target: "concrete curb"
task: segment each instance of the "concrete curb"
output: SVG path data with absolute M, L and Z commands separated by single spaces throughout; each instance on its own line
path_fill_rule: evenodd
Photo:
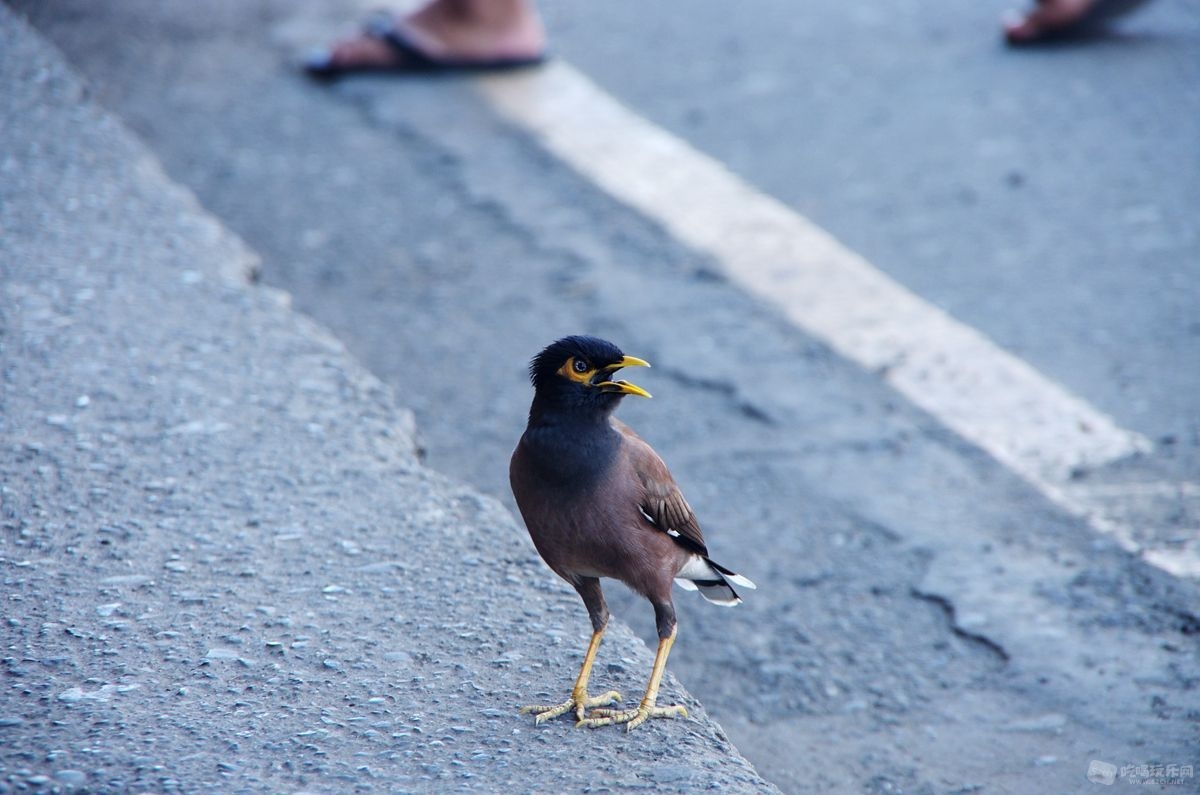
M 245 284 L 255 255 L 177 186 L 119 122 L 87 101 L 86 90 L 58 54 L 7 8 L 0 5 L 0 224 L 2 404 L 0 408 L 0 569 L 5 595 L 0 713 L 0 790 L 118 791 L 591 791 L 612 789 L 772 791 L 677 682 L 666 682 L 662 698 L 686 704 L 691 720 L 653 723 L 637 732 L 575 730 L 566 720 L 535 728 L 514 707 L 566 694 L 586 643 L 587 623 L 575 596 L 541 565 L 519 526 L 498 504 L 423 467 L 416 457 L 412 416 L 328 334 L 289 309 L 285 295 Z M 639 694 L 653 657 L 626 627 L 614 626 L 601 653 L 596 685 Z

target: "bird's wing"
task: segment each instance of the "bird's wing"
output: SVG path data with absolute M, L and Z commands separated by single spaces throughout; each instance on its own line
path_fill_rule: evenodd
M 666 533 L 687 550 L 706 556 L 708 552 L 696 517 L 660 456 L 628 426 L 614 418 L 613 425 L 624 437 L 626 450 L 642 487 L 642 496 L 639 506 L 642 514 L 651 525 Z

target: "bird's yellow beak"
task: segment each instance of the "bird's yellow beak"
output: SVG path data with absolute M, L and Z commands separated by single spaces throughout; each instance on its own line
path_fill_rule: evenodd
M 607 392 L 616 392 L 650 398 L 652 397 L 650 393 L 635 384 L 622 380 L 604 381 L 599 383 L 600 390 Z M 626 367 L 650 367 L 649 363 L 639 358 L 631 356 L 624 356 L 621 361 L 603 368 L 603 373 L 612 373 Z

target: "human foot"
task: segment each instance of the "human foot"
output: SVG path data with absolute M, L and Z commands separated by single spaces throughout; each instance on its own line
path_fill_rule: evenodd
M 1128 13 L 1143 4 L 1147 0 L 1037 0 L 1036 8 L 1024 14 L 1017 13 L 1004 24 L 1005 37 L 1010 44 L 1026 44 L 1080 35 L 1110 19 Z
M 332 49 L 314 54 L 305 63 L 306 69 L 315 76 L 330 77 L 357 71 L 419 71 L 457 69 L 499 69 L 536 64 L 542 60 L 545 47 L 545 34 L 539 17 L 529 0 L 436 0 L 404 18 L 384 13 L 370 19 L 359 36 L 339 42 Z

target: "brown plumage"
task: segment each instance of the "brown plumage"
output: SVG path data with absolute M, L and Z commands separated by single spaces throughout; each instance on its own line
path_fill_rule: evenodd
M 579 725 L 598 726 L 623 722 L 633 729 L 648 718 L 687 715 L 681 706 L 657 707 L 657 691 L 677 628 L 671 594 L 673 582 L 700 593 L 715 604 L 733 605 L 741 602 L 733 586 L 753 588 L 755 584 L 711 561 L 697 519 L 659 455 L 626 425 L 611 416 L 623 395 L 650 395 L 629 382 L 612 380 L 613 373 L 626 366 L 648 366 L 644 361 L 624 355 L 615 345 L 592 337 L 567 337 L 552 344 L 533 359 L 530 369 L 535 392 L 527 427 L 512 457 L 509 474 L 513 492 L 534 544 L 547 564 L 581 594 L 593 626 L 593 636 L 570 699 L 558 705 L 524 707 L 522 711 L 536 713 L 537 723 L 573 710 Z M 621 700 L 615 690 L 594 698 L 586 693 L 590 673 L 609 615 L 600 584 L 602 576 L 620 580 L 653 603 L 660 642 L 649 685 L 639 706 L 629 710 L 596 709 L 587 717 L 585 710 Z

